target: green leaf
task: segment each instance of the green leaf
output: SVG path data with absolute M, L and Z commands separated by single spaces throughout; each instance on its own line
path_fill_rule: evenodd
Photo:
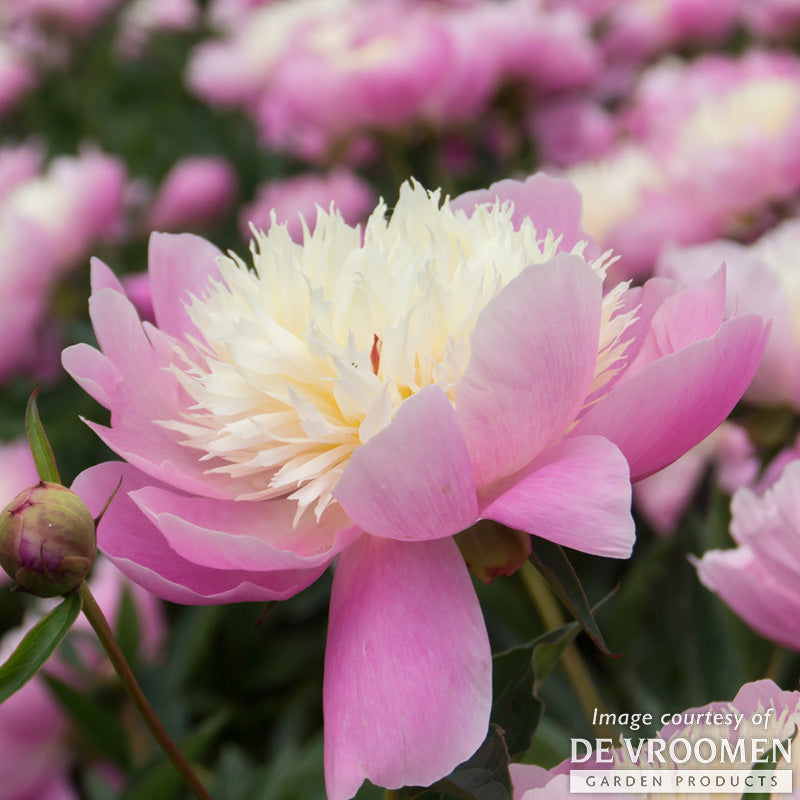
M 547 676 L 556 664 L 566 646 L 574 640 L 581 629 L 578 622 L 572 622 L 521 645 L 496 654 L 493 658 L 493 673 L 494 699 L 492 709 L 492 720 L 505 730 L 506 743 L 512 756 L 518 756 L 528 751 L 544 710 L 544 704 L 538 697 L 538 691 Z
M 126 734 L 120 723 L 117 715 L 91 695 L 75 689 L 57 678 L 47 675 L 45 679 L 54 695 L 70 716 L 85 740 L 90 744 L 102 755 L 112 760 L 120 767 L 127 768 L 130 764 L 130 756 Z
M 35 465 L 41 481 L 60 483 L 60 479 L 52 449 L 41 422 L 38 411 L 36 400 L 39 390 L 35 388 L 28 401 L 25 417 L 25 426 Z
M 0 704 L 24 685 L 48 659 L 70 629 L 81 609 L 81 600 L 77 593 L 73 592 L 66 596 L 60 604 L 42 619 L 27 633 L 11 656 L 0 668 Z
M 492 724 L 484 742 L 472 757 L 460 765 L 447 777 L 436 783 L 432 788 L 460 800 L 511 800 L 513 791 L 508 767 L 510 759 L 502 731 L 497 725 Z
M 561 546 L 544 539 L 533 536 L 530 560 L 546 580 L 556 595 L 579 622 L 598 648 L 605 654 L 610 656 L 614 655 L 607 646 L 601 633 L 581 583 L 565 552 Z

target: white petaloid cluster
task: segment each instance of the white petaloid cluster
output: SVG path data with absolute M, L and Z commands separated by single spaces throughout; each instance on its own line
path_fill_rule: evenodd
M 401 402 L 427 385 L 439 384 L 455 404 L 455 386 L 470 359 L 470 337 L 480 313 L 498 292 L 529 265 L 547 262 L 556 254 L 560 241 L 549 231 L 542 237 L 528 218 L 515 230 L 511 203 L 485 204 L 468 216 L 417 184 L 405 184 L 389 219 L 383 202 L 374 211 L 363 231 L 346 225 L 337 213 L 320 211 L 313 234 L 306 229 L 302 246 L 293 242 L 283 226 L 273 224 L 268 233 L 258 232 L 251 248 L 254 271 L 234 256 L 220 260 L 221 278 L 190 305 L 191 318 L 204 337 L 192 353 L 180 349 L 174 370 L 196 403 L 184 422 L 169 425 L 186 436 L 185 443 L 225 462 L 223 472 L 248 479 L 254 490 L 240 499 L 259 499 L 287 495 L 298 501 L 298 516 L 313 503 L 318 517 L 331 500 L 331 493 L 352 451 L 389 424 Z M 624 285 L 606 295 L 593 393 L 617 372 L 627 344 L 621 337 L 633 314 L 615 314 Z M 589 265 L 603 277 L 610 260 L 608 254 Z M 572 251 L 582 257 L 583 242 Z

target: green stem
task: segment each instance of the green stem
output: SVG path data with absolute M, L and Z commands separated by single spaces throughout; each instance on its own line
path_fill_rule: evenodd
M 159 745 L 176 768 L 187 785 L 198 800 L 213 800 L 166 731 L 147 700 L 115 639 L 106 619 L 85 582 L 77 588 L 82 601 L 83 611 L 98 637 L 123 686 Z
M 564 650 L 561 661 L 564 670 L 575 691 L 582 708 L 591 722 L 594 718 L 595 709 L 599 714 L 605 712 L 605 706 L 593 683 L 590 673 L 577 647 L 570 643 Z M 551 630 L 562 626 L 565 622 L 560 606 L 545 580 L 530 562 L 526 562 L 521 570 L 521 576 L 526 589 L 547 628 Z M 609 735 L 608 729 L 604 726 L 593 725 L 599 735 Z

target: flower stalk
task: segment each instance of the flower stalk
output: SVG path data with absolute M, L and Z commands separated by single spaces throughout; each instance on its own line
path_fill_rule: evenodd
M 124 688 L 159 745 L 178 771 L 186 784 L 198 800 L 211 800 L 211 796 L 207 791 L 161 723 L 142 691 L 116 640 L 104 615 L 94 598 L 87 584 L 83 581 L 77 589 L 81 599 L 83 612 L 97 635 Z

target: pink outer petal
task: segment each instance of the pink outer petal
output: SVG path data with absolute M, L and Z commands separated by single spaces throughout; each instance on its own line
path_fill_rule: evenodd
M 305 514 L 294 528 L 293 520 L 297 507 L 297 503 L 283 498 L 258 502 L 217 500 L 179 494 L 151 486 L 129 493 L 130 498 L 157 528 L 178 555 L 198 565 L 219 569 L 249 570 L 307 569 L 328 564 L 336 554 L 355 538 L 353 526 L 338 504 L 329 507 L 318 522 L 312 513 Z
M 375 536 L 404 540 L 425 540 L 450 536 L 472 525 L 477 517 L 477 501 L 468 454 L 451 404 L 441 387 L 433 385 L 425 388 L 404 402 L 391 424 L 354 451 L 333 493 L 355 524 Z
M 762 354 L 767 333 L 761 319 L 750 314 L 727 320 L 713 337 L 699 341 L 649 364 L 630 379 L 619 382 L 605 398 L 588 411 L 574 431 L 575 435 L 598 434 L 611 440 L 619 447 L 629 462 L 632 481 L 643 478 L 670 463 L 704 438 L 726 418 L 749 384 Z
M 796 590 L 796 583 L 788 585 L 770 570 L 766 570 L 748 546 L 732 550 L 707 552 L 695 565 L 701 582 L 708 588 L 718 594 L 726 604 L 750 626 L 768 639 L 796 650 L 800 649 L 800 595 Z
M 601 252 L 599 245 L 586 232 L 581 225 L 582 213 L 582 199 L 580 193 L 568 179 L 549 176 L 541 171 L 527 178 L 524 182 L 511 179 L 505 179 L 491 184 L 489 188 L 467 192 L 453 199 L 450 206 L 454 209 L 460 209 L 471 215 L 476 205 L 511 200 L 514 204 L 513 223 L 518 229 L 526 216 L 531 219 L 540 237 L 544 237 L 549 228 L 556 236 L 563 236 L 561 250 L 570 251 L 575 244 L 581 241 L 588 242 L 586 257 L 590 260 L 599 256 Z
M 219 462 L 201 462 L 196 451 L 178 443 L 179 436 L 158 425 L 159 421 L 180 419 L 183 411 L 191 402 L 169 369 L 173 339 L 157 329 L 143 325 L 129 300 L 117 291 L 107 288 L 93 295 L 90 301 L 90 312 L 102 354 L 83 344 L 67 348 L 62 355 L 63 366 L 83 388 L 112 411 L 111 429 L 91 423 L 88 424 L 110 448 L 138 468 L 157 478 L 184 490 L 205 496 L 232 498 L 253 489 L 246 481 L 233 479 L 226 475 L 210 472 Z
M 640 351 L 624 374 L 621 380 L 627 380 L 652 361 L 677 351 L 699 340 L 713 336 L 724 320 L 725 290 L 725 268 L 720 268 L 704 282 L 693 286 L 683 287 L 666 297 L 652 316 Z
M 91 290 L 93 294 L 97 293 L 105 289 L 110 289 L 125 294 L 122 284 L 115 274 L 103 261 L 95 257 L 90 258 L 91 270 Z
M 186 305 L 193 295 L 199 297 L 205 293 L 210 277 L 220 277 L 216 260 L 223 255 L 220 250 L 203 238 L 190 234 L 174 234 L 154 233 L 150 236 L 148 258 L 150 282 L 155 318 L 160 329 L 180 339 L 185 339 L 189 335 L 202 338 L 186 312 Z
M 187 560 L 171 549 L 164 537 L 136 506 L 128 493 L 153 483 L 147 476 L 124 462 L 107 462 L 86 470 L 77 477 L 71 488 L 84 500 L 94 516 L 99 512 L 122 477 L 123 483 L 98 527 L 98 547 L 127 576 L 157 596 L 176 603 L 195 604 L 214 604 L 230 602 L 285 599 L 310 585 L 324 570 L 327 562 L 307 569 L 278 569 L 264 572 L 265 560 L 255 566 L 259 571 L 201 566 Z
M 545 447 L 568 428 L 584 402 L 592 380 L 598 352 L 602 284 L 599 276 L 577 256 L 559 254 L 549 263 L 528 267 L 499 293 L 480 314 L 471 339 L 471 357 L 464 374 L 456 386 L 456 411 L 468 448 L 477 486 L 483 487 L 526 466 Z
M 481 516 L 580 551 L 613 558 L 629 558 L 635 539 L 635 527 L 631 514 L 631 488 L 627 462 L 615 445 L 602 437 L 588 436 L 565 440 L 549 450 L 526 471 L 527 475 L 483 509 Z
M 429 784 L 446 775 L 480 746 L 487 732 L 491 702 L 491 654 L 483 617 L 466 568 L 453 539 L 443 539 L 425 542 L 400 542 L 363 536 L 340 556 L 334 577 L 324 677 L 325 769 L 328 800 L 351 799 L 364 779 L 388 788 Z

